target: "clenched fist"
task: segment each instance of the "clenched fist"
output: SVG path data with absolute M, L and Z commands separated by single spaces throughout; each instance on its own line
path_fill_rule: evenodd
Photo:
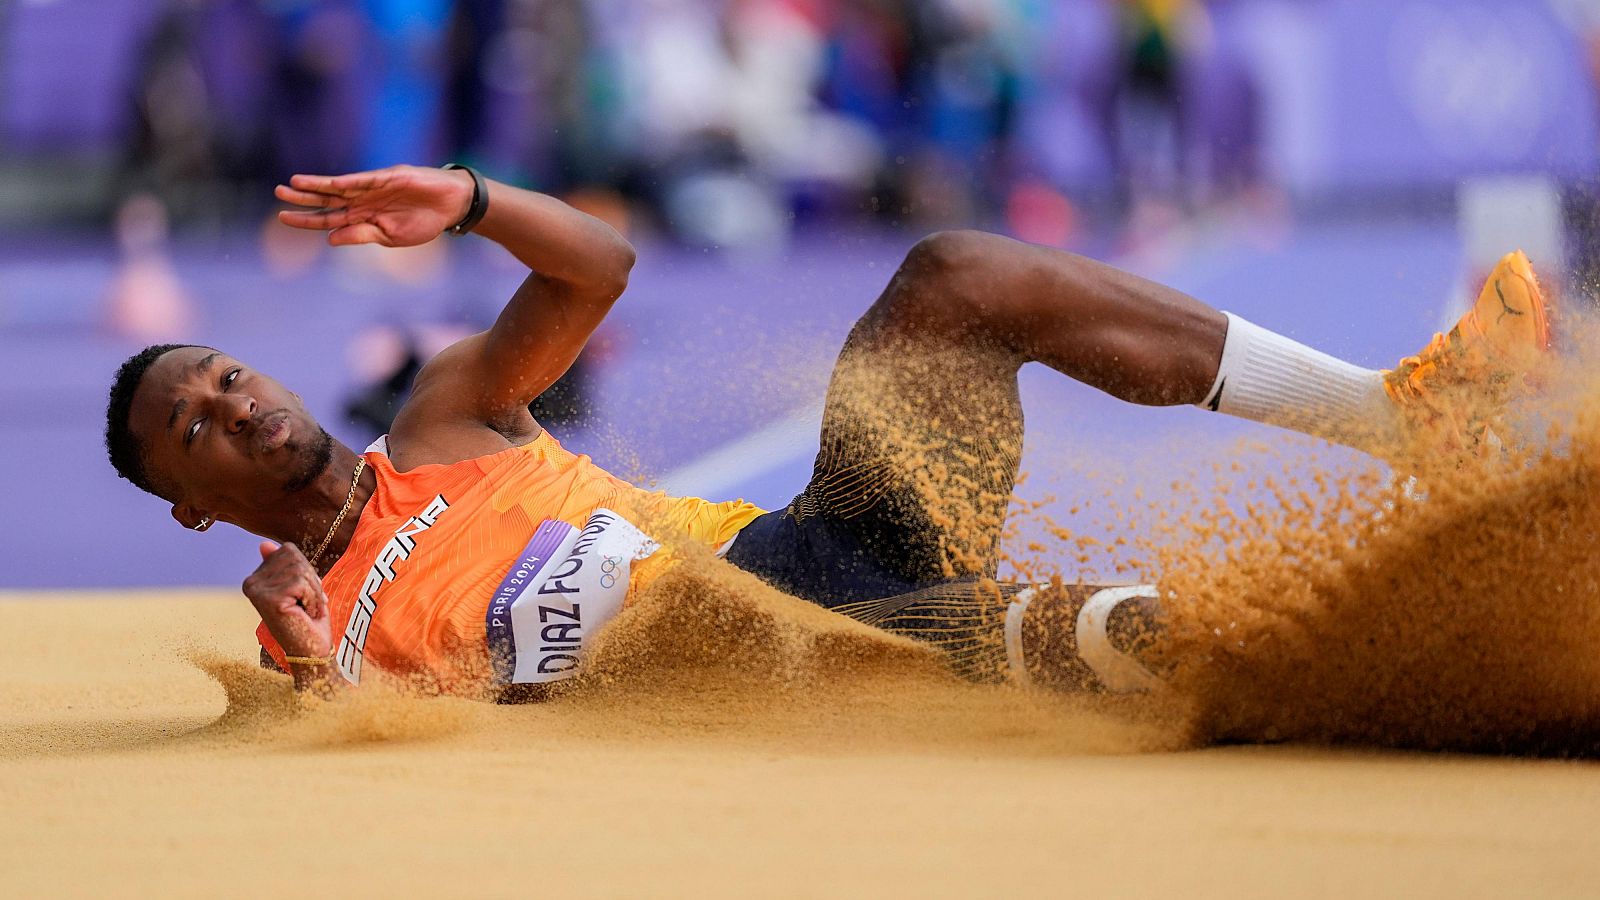
M 291 543 L 280 545 L 265 540 L 260 546 L 262 562 L 242 584 L 243 592 L 256 609 L 271 634 L 285 653 L 292 656 L 328 657 L 333 650 L 327 600 L 319 575 L 297 546 Z

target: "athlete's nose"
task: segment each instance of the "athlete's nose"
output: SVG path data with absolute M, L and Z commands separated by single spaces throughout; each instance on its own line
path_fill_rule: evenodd
M 254 416 L 258 406 L 253 398 L 237 393 L 229 393 L 220 396 L 222 418 L 230 433 L 240 433 L 248 427 Z

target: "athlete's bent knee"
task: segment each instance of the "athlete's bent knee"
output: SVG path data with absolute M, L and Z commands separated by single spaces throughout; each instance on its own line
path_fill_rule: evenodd
M 895 278 L 895 303 L 900 312 L 931 323 L 942 321 L 952 324 L 964 324 L 983 317 L 993 287 L 983 247 L 998 239 L 994 236 L 974 231 L 942 231 L 924 238 L 910 249 Z
M 996 236 L 973 230 L 952 230 L 933 233 L 919 240 L 908 252 L 900 270 L 905 276 L 946 278 L 982 267 L 984 258 L 983 247 L 997 240 Z

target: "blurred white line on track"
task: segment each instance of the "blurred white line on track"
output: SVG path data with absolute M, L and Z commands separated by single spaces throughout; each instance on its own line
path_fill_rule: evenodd
M 822 420 L 823 403 L 819 400 L 724 445 L 671 472 L 661 479 L 657 486 L 672 496 L 688 495 L 715 498 L 734 495 L 742 486 L 792 461 L 799 455 L 815 451 Z

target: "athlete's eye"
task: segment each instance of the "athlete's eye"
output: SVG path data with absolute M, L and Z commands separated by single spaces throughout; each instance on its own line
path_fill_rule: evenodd
M 236 368 L 228 371 L 223 377 L 222 382 L 222 387 L 225 390 L 235 382 L 241 371 L 242 370 Z
M 203 419 L 196 419 L 189 427 L 185 434 L 185 442 L 189 444 L 197 434 Z

